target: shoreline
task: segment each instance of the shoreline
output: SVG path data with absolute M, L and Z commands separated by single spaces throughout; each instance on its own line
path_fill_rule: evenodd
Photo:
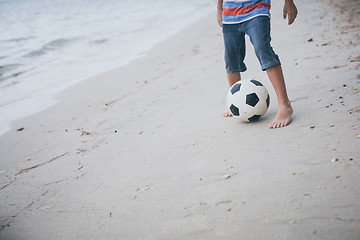
M 56 54 L 60 54 L 46 65 L 40 64 L 41 58 L 34 58 L 33 61 L 37 62 L 34 66 L 30 67 L 28 63 L 21 63 L 21 59 L 16 59 L 19 61 L 16 65 L 20 65 L 29 70 L 20 71 L 16 71 L 11 78 L 4 82 L 0 80 L 1 96 L 0 111 L 3 116 L 0 120 L 0 136 L 12 128 L 11 124 L 17 120 L 27 117 L 47 109 L 55 104 L 54 98 L 63 91 L 98 74 L 116 69 L 124 66 L 128 63 L 140 58 L 157 44 L 164 41 L 168 38 L 189 26 L 191 22 L 198 21 L 209 13 L 209 3 L 199 14 L 196 18 L 191 19 L 186 16 L 190 13 L 183 13 L 183 17 L 179 16 L 174 19 L 175 23 L 168 22 L 153 29 L 147 26 L 142 29 L 142 37 L 135 35 L 140 34 L 140 29 L 133 31 L 126 31 L 122 37 L 128 41 L 121 42 L 118 38 L 105 35 L 99 40 L 88 39 L 85 37 L 67 38 L 48 39 L 48 42 L 32 52 L 44 51 L 38 55 L 50 58 Z M 81 57 L 82 54 L 89 55 L 89 57 Z M 37 65 L 41 66 L 40 69 L 35 69 Z M 100 48 L 102 51 L 95 54 Z M 71 62 L 74 63 L 70 65 L 66 62 Z M 113 26 L 118 25 L 113 22 Z M 30 69 L 34 69 L 35 73 Z
M 342 9 L 332 8 L 322 0 L 315 2 L 307 0 L 298 4 L 300 16 L 290 28 L 282 18 L 282 4 L 274 2 L 272 8 L 272 43 L 283 64 L 289 95 L 295 111 L 293 122 L 283 129 L 268 129 L 268 123 L 276 114 L 276 96 L 265 74 L 261 72 L 251 46 L 247 44 L 247 69 L 242 78 L 254 78 L 263 82 L 272 99 L 268 113 L 257 122 L 249 124 L 241 123 L 234 118 L 223 118 L 221 114 L 225 107 L 225 98 L 228 90 L 223 61 L 223 46 L 221 30 L 217 25 L 215 13 L 203 19 L 201 28 L 189 27 L 149 50 L 145 56 L 117 69 L 96 75 L 69 88 L 56 97 L 56 105 L 44 111 L 17 121 L 12 131 L 0 136 L 0 239 L 16 239 L 216 239 L 220 238 L 237 239 L 241 236 L 245 239 L 341 239 L 354 240 L 359 238 L 360 214 L 358 175 L 360 168 L 360 105 L 360 63 L 359 40 L 360 21 L 356 16 L 349 19 L 349 10 L 356 14 L 356 1 L 343 0 L 339 3 L 352 2 Z

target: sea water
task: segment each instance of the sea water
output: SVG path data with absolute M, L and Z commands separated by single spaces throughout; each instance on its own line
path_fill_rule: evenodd
M 48 108 L 55 103 L 54 96 L 66 88 L 90 76 L 122 66 L 135 59 L 140 57 L 155 44 L 162 41 L 210 13 L 216 8 L 215 0 L 121 0 L 0 0 L 0 135 L 9 130 L 12 122 L 16 120 Z

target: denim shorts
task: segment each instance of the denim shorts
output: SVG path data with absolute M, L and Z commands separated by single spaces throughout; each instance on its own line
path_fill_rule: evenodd
M 223 33 L 225 49 L 225 56 L 226 72 L 229 73 L 244 72 L 247 68 L 244 63 L 245 53 L 245 34 L 249 35 L 251 43 L 254 47 L 255 53 L 260 63 L 262 71 L 263 71 L 272 66 L 279 65 L 281 64 L 279 58 L 273 50 L 270 44 L 271 40 L 270 33 L 270 18 L 267 16 L 258 16 L 242 23 L 232 24 L 223 24 Z

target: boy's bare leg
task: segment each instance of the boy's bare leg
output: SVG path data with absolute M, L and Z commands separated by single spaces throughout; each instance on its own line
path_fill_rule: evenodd
M 241 79 L 241 76 L 239 72 L 237 73 L 233 73 L 229 74 L 228 72 L 227 77 L 229 84 L 230 87 Z M 226 117 L 232 117 L 231 111 L 227 110 L 223 112 L 223 116 Z
M 227 73 L 227 77 L 229 84 L 230 87 L 237 82 L 241 80 L 241 76 L 239 72 L 235 72 L 237 73 L 230 73 L 232 74 Z
M 277 65 L 266 69 L 267 74 L 273 86 L 277 96 L 278 102 L 278 112 L 275 118 L 271 124 L 270 123 L 269 128 L 278 128 L 286 126 L 291 122 L 293 111 L 290 100 L 288 99 L 285 82 L 282 70 L 281 65 Z

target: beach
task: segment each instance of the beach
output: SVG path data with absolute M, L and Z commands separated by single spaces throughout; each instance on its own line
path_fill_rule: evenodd
M 260 80 L 269 91 L 271 102 L 267 114 L 254 123 L 243 123 L 234 118 L 222 118 L 228 89 L 224 66 L 224 50 L 221 30 L 216 21 L 216 13 L 211 14 L 153 47 L 141 57 L 119 68 L 96 75 L 68 88 L 56 96 L 56 105 L 12 123 L 12 129 L 0 137 L 0 240 L 43 239 L 313 239 L 360 239 L 360 70 L 360 2 L 351 0 L 329 1 L 321 0 L 296 2 L 300 14 L 291 27 L 282 18 L 282 2 L 272 1 L 272 44 L 282 63 L 289 95 L 294 111 L 293 121 L 289 126 L 279 129 L 268 128 L 277 111 L 276 95 L 265 73 L 261 71 L 248 38 L 246 62 L 248 69 L 241 77 Z

